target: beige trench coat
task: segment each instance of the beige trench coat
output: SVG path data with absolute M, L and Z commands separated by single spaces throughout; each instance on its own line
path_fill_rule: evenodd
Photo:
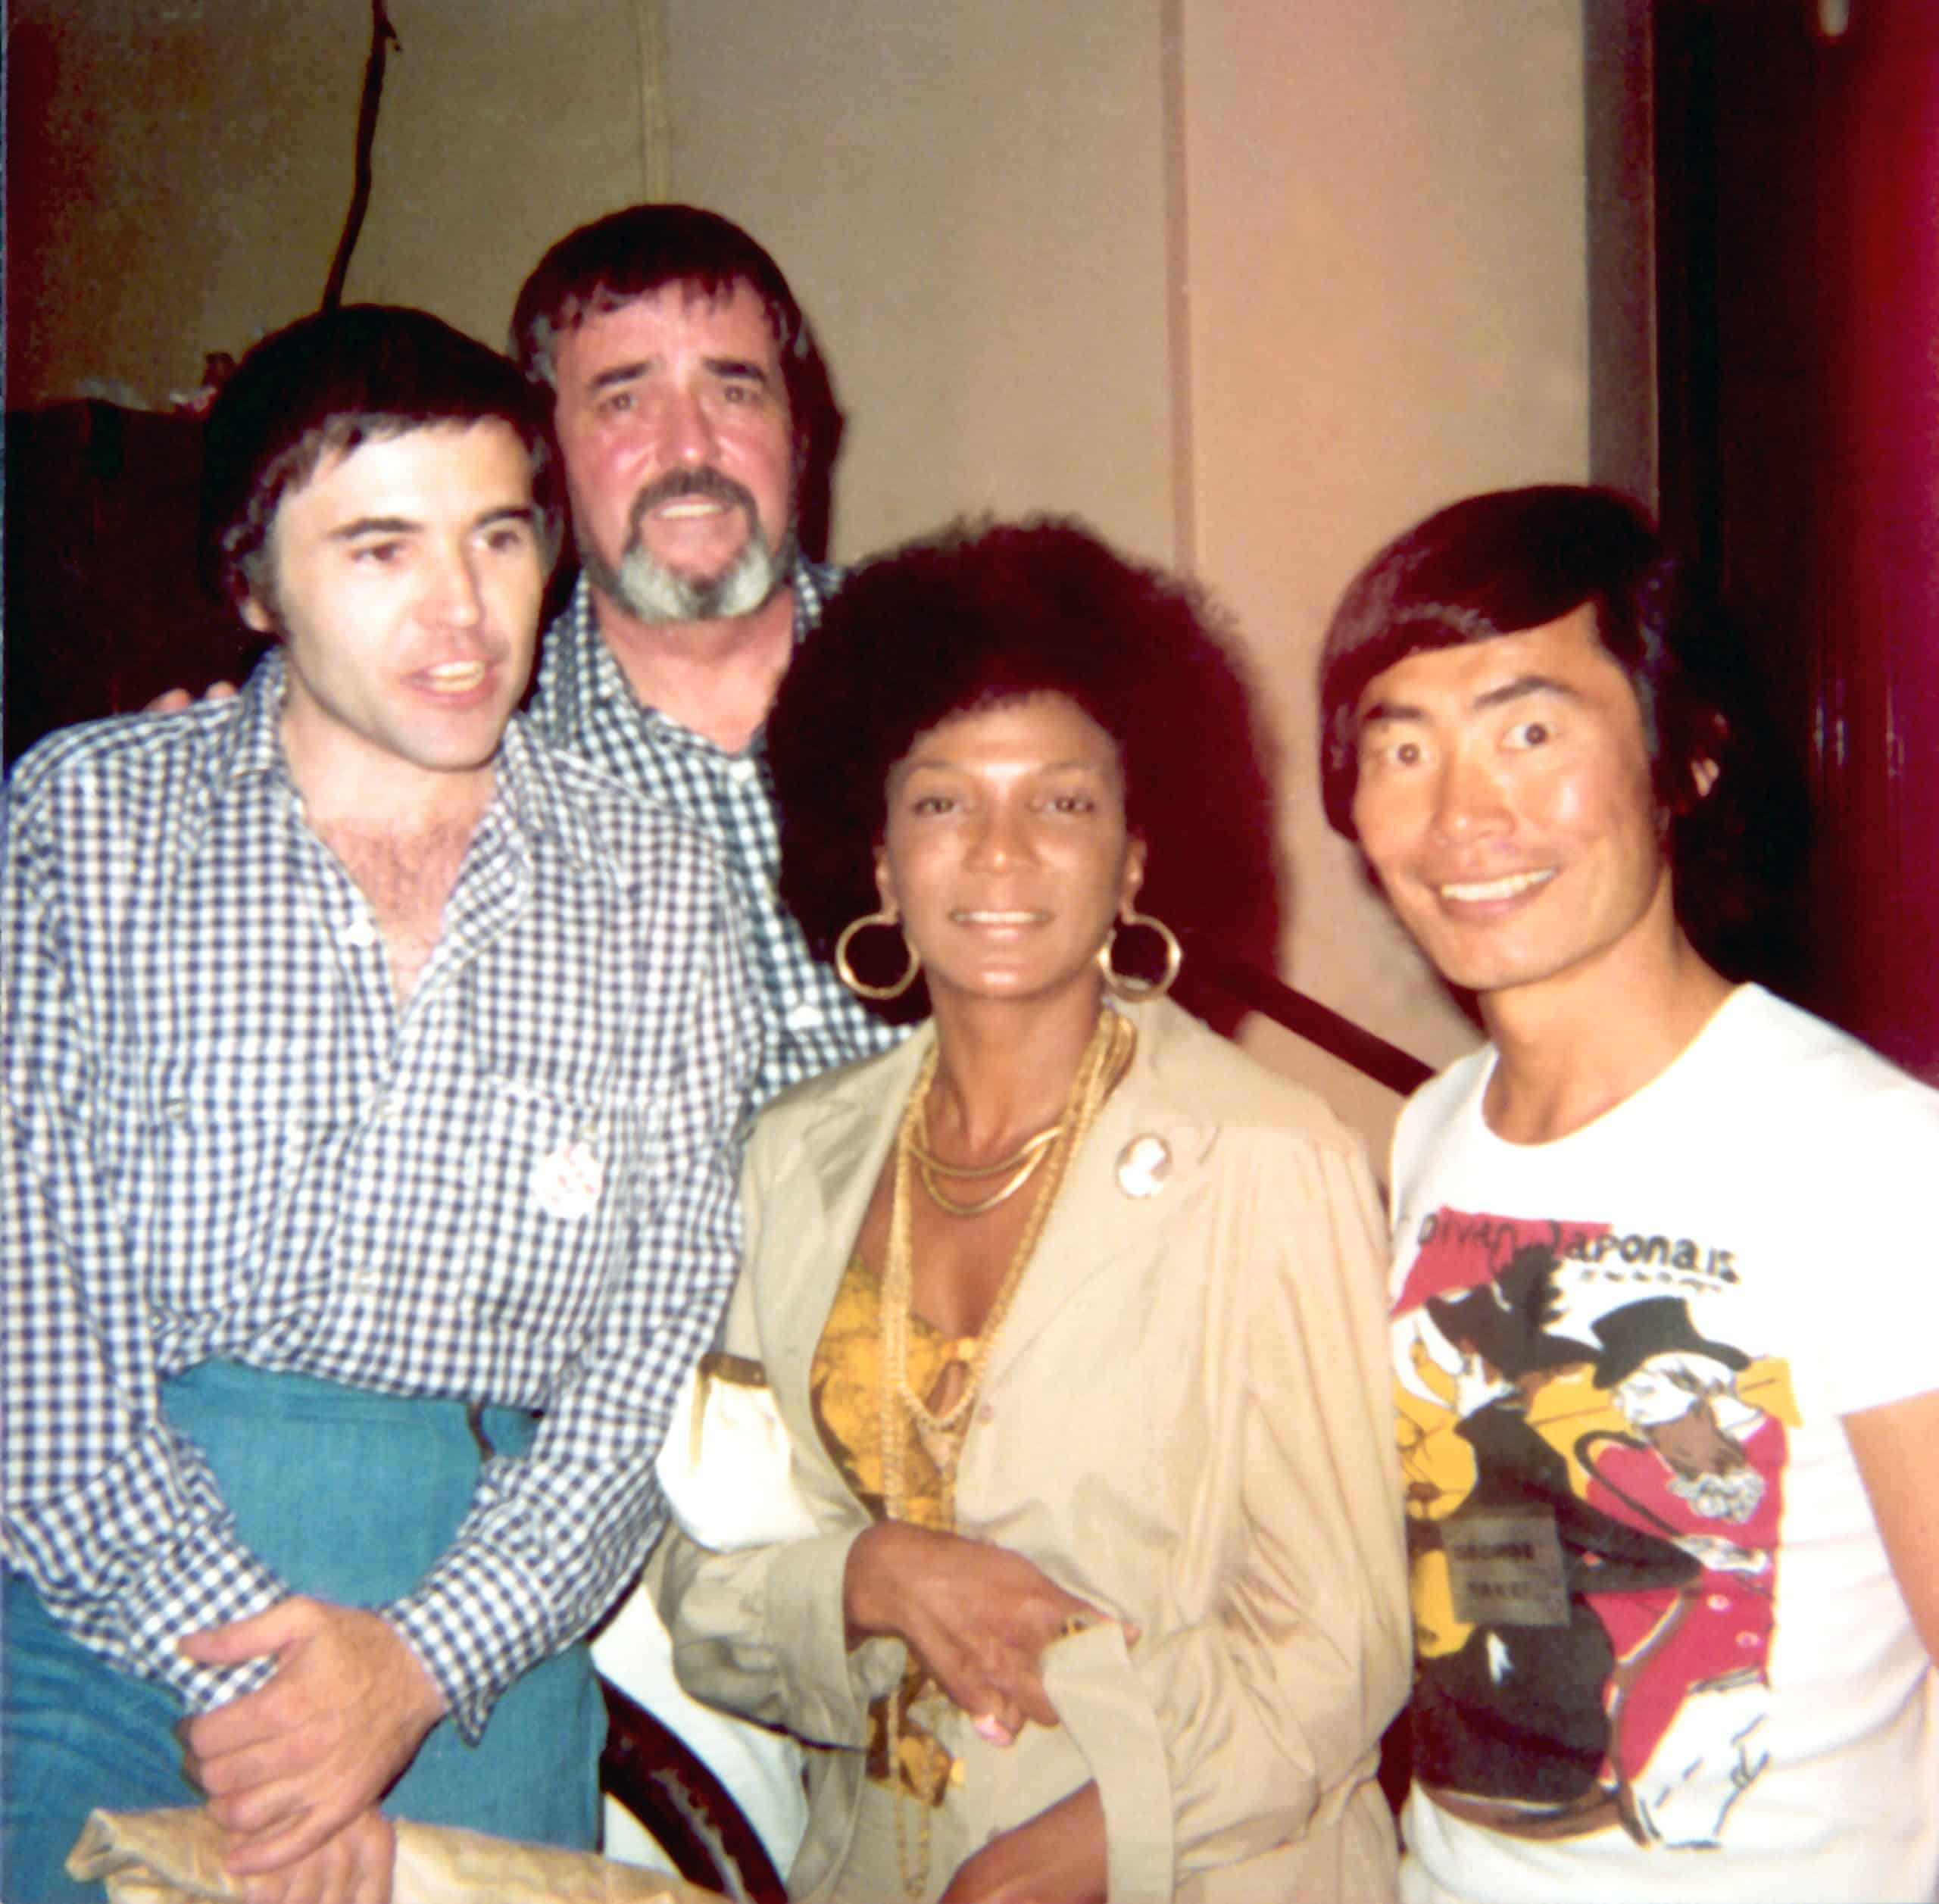
M 1383 1325 L 1385 1235 L 1362 1152 L 1319 1101 L 1163 1002 L 1127 1008 L 1140 1033 L 1135 1060 L 1074 1160 L 994 1351 L 958 1475 L 959 1529 L 1025 1554 L 1060 1584 L 1142 1630 L 1128 1654 L 1119 1628 L 1100 1626 L 1054 1643 L 1046 1655 L 1047 1687 L 1063 1722 L 999 1749 L 977 1739 L 960 1715 L 941 1735 L 964 1771 L 933 1822 L 929 1897 L 975 1848 L 1093 1778 L 1104 1799 L 1112 1900 L 1356 1899 L 1392 1894 L 1394 1832 L 1373 1774 L 1379 1737 L 1406 1694 L 1410 1664 L 1402 1535 Z M 701 1698 L 788 1729 L 813 1746 L 810 1827 L 789 1880 L 795 1897 L 841 1898 L 862 1785 L 866 1706 L 902 1669 L 899 1641 L 845 1647 L 841 1585 L 848 1545 L 869 1522 L 825 1450 L 809 1411 L 810 1360 L 932 1031 L 925 1026 L 898 1050 L 803 1085 L 776 1102 L 754 1134 L 745 1172 L 749 1258 L 729 1314 L 728 1348 L 763 1360 L 793 1441 L 795 1478 L 823 1531 L 812 1540 L 720 1555 L 670 1534 L 654 1562 L 680 1680 Z M 1119 1159 L 1139 1136 L 1161 1139 L 1171 1166 L 1156 1195 L 1134 1198 L 1119 1182 Z

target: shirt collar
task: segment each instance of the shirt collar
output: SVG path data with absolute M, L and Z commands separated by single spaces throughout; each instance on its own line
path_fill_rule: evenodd
M 581 803 L 573 799 L 563 782 L 558 763 L 523 716 L 515 713 L 508 723 L 496 761 L 493 807 L 501 807 L 514 829 L 529 841 L 548 835 L 585 863 L 597 863 L 596 844 Z M 214 738 L 208 766 L 213 797 L 252 783 L 286 785 L 295 793 L 280 741 L 279 725 L 287 686 L 286 660 L 280 647 L 270 649 L 252 672 L 238 698 L 237 710 Z
M 211 716 L 218 723 L 209 744 L 205 763 L 212 797 L 219 799 L 225 788 L 288 776 L 279 738 L 279 723 L 286 687 L 286 660 L 281 648 L 271 647 L 252 670 L 233 704 L 203 704 L 225 712 Z
M 526 715 L 515 714 L 507 726 L 496 761 L 497 780 L 493 804 L 502 809 L 511 823 L 531 842 L 542 837 L 554 840 L 571 857 L 587 866 L 599 864 L 598 843 L 585 801 L 575 797 L 566 783 L 562 762 Z

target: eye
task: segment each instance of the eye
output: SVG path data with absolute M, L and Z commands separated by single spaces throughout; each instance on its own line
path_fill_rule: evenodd
M 1364 732 L 1360 738 L 1359 753 L 1361 767 L 1391 769 L 1409 769 L 1421 765 L 1426 757 L 1425 745 L 1416 735 L 1391 732 Z
M 951 796 L 940 793 L 928 793 L 915 797 L 909 802 L 909 811 L 920 816 L 938 815 L 953 810 L 955 804 Z
M 1531 719 L 1519 723 L 1510 729 L 1506 738 L 1508 746 L 1519 749 L 1531 749 L 1544 746 L 1553 738 L 1553 730 L 1549 723 L 1540 719 Z
M 389 539 L 358 545 L 352 550 L 352 561 L 367 565 L 382 567 L 392 565 L 401 559 L 406 551 L 407 545 L 401 540 Z
M 530 525 L 523 523 L 507 521 L 492 526 L 486 533 L 484 539 L 487 549 L 495 554 L 522 554 L 532 545 L 533 537 Z
M 636 404 L 635 393 L 631 390 L 622 389 L 607 392 L 598 401 L 595 407 L 600 415 L 608 419 L 623 417 L 632 412 Z
M 1048 803 L 1051 811 L 1061 814 L 1083 815 L 1095 810 L 1097 803 L 1090 795 L 1073 792 L 1053 795 Z

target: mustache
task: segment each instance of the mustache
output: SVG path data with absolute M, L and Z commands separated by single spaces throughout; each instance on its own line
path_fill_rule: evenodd
M 751 492 L 745 485 L 710 466 L 672 470 L 645 486 L 635 498 L 630 512 L 630 532 L 636 539 L 646 515 L 665 504 L 692 497 L 702 497 L 740 507 L 751 525 L 758 523 L 757 505 Z

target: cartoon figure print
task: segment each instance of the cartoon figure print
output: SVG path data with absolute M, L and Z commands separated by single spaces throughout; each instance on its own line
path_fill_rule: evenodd
M 1441 1210 L 1423 1221 L 1394 1319 L 1418 1656 L 1413 1729 L 1416 1773 L 1445 1810 L 1508 1834 L 1552 1838 L 1619 1827 L 1640 1843 L 1694 1848 L 1720 1843 L 1730 1809 L 1765 1768 L 1756 1736 L 1766 1715 L 1775 1555 L 1791 1406 L 1784 1366 L 1703 1334 L 1691 1319 L 1691 1299 L 1736 1282 L 1728 1253 L 1616 1235 L 1610 1226 L 1528 1222 Z

